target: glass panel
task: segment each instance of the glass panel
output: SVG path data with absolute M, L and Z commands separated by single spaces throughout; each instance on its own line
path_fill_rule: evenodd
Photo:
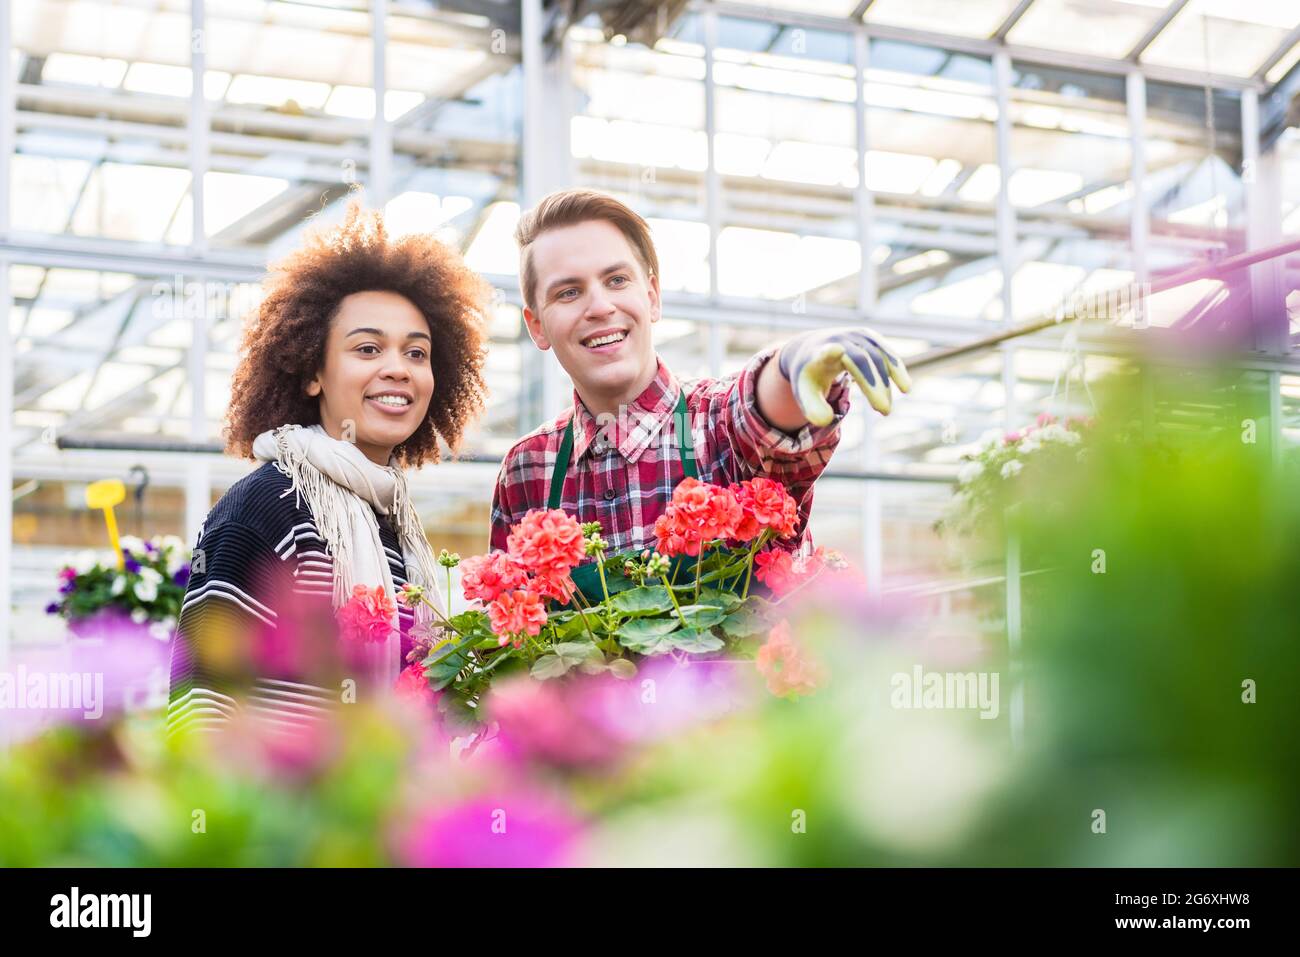
M 1114 0 L 1104 3 L 1082 2 L 1078 0 L 1035 0 L 1009 33 L 1007 39 L 1013 44 L 1118 58 L 1124 58 L 1155 23 L 1167 5 L 1168 0 Z
M 865 18 L 868 23 L 879 23 L 972 37 L 986 37 L 992 35 L 1015 7 L 1019 0 L 876 0 L 867 11 Z
M 1245 77 L 1252 76 L 1284 40 L 1288 32 L 1300 22 L 1300 11 L 1291 3 L 1279 3 L 1274 0 L 1192 0 L 1157 37 L 1142 55 L 1142 62 L 1192 70 Z
M 1207 98 L 1205 90 L 1148 81 L 1146 90 L 1148 103 L 1145 190 L 1152 220 L 1151 248 L 1147 259 L 1153 277 L 1211 257 L 1241 251 L 1244 247 L 1245 206 L 1241 170 L 1240 102 L 1236 94 L 1217 93 Z

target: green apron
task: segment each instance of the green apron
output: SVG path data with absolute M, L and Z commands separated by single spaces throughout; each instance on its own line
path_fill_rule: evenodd
M 549 486 L 548 509 L 557 509 L 561 507 L 563 484 L 571 461 L 573 444 L 573 417 L 571 415 L 554 466 Z M 690 441 L 690 431 L 685 392 L 681 390 L 676 407 L 675 422 L 680 423 L 678 430 L 678 442 L 680 457 L 686 477 L 699 478 Z M 588 603 L 595 604 L 605 600 L 597 563 L 592 561 L 572 569 L 571 578 Z M 622 569 L 624 562 L 639 556 L 639 550 L 633 549 L 611 556 L 605 556 L 606 580 L 623 580 Z M 683 581 L 682 573 L 693 574 L 696 558 L 683 555 L 673 559 L 670 580 Z

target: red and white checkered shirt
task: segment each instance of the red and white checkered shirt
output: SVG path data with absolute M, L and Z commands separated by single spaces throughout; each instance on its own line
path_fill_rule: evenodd
M 823 428 L 806 425 L 793 435 L 773 427 L 762 416 L 756 405 L 756 384 L 762 367 L 776 353 L 774 349 L 757 354 L 740 372 L 722 379 L 703 379 L 681 385 L 660 359 L 654 381 L 619 416 L 598 422 L 575 393 L 573 405 L 554 420 L 520 439 L 505 457 L 493 495 L 491 549 L 505 550 L 510 527 L 530 510 L 547 507 L 550 482 L 567 423 L 576 410 L 572 456 L 564 481 L 560 508 L 584 523 L 599 520 L 610 553 L 655 546 L 654 523 L 670 501 L 673 489 L 684 477 L 676 411 L 679 391 L 685 387 L 691 434 L 687 452 L 694 451 L 700 481 L 724 485 L 763 476 L 782 482 L 799 504 L 799 521 L 794 546 L 803 542 L 813 501 L 813 485 L 829 461 L 840 439 L 839 425 L 850 405 L 846 377 L 838 379 L 827 398 L 836 416 Z

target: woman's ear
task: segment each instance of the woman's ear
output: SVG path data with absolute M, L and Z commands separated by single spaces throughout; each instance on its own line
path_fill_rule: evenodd
M 321 392 L 321 385 L 319 381 L 319 377 L 317 377 L 308 382 L 305 387 L 306 394 L 311 397 L 319 396 Z

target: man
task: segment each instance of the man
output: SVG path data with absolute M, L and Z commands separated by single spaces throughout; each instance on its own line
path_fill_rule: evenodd
M 800 505 L 795 547 L 804 540 L 814 487 L 839 441 L 839 424 L 850 405 L 846 378 L 852 378 L 880 414 L 889 414 L 891 376 L 903 392 L 911 386 L 904 366 L 871 330 L 845 328 L 802 333 L 778 349 L 760 351 L 738 375 L 682 385 L 656 355 L 650 330 L 661 314 L 658 261 L 647 224 L 637 213 L 607 194 L 577 188 L 551 194 L 521 217 L 515 234 L 521 250 L 520 280 L 528 332 L 539 349 L 552 350 L 574 383 L 574 403 L 556 418 L 520 439 L 505 456 L 493 498 L 491 548 L 504 551 L 510 527 L 532 508 L 560 508 L 585 523 L 599 520 L 610 554 L 655 546 L 654 525 L 684 475 L 723 485 L 761 475 L 782 482 Z

